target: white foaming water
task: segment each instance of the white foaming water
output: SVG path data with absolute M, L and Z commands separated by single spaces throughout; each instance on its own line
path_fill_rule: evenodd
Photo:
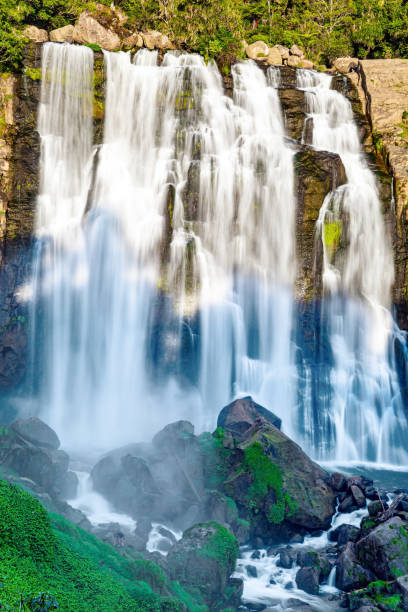
M 296 575 L 300 567 L 294 562 L 290 569 L 281 568 L 277 564 L 279 560 L 279 551 L 282 547 L 276 547 L 276 554 L 269 550 L 269 557 L 266 550 L 261 550 L 260 559 L 251 558 L 253 550 L 241 550 L 241 557 L 238 561 L 235 576 L 244 579 L 244 589 L 243 598 L 245 602 L 260 603 L 270 606 L 275 610 L 289 610 L 288 599 L 293 598 L 300 600 L 310 605 L 312 610 L 318 610 L 324 612 L 338 609 L 335 602 L 326 601 L 318 596 L 310 595 L 296 586 Z M 307 536 L 302 543 L 291 545 L 292 554 L 303 550 L 323 551 L 334 544 L 328 540 L 328 534 L 343 524 L 359 527 L 363 517 L 367 515 L 367 509 L 363 508 L 347 514 L 337 512 L 333 517 L 330 529 L 318 537 Z M 326 582 L 320 586 L 320 595 L 337 593 L 339 592 L 334 583 L 335 579 L 335 568 L 334 566 Z M 248 565 L 255 566 L 257 573 L 257 577 L 250 577 L 246 569 Z
M 69 504 L 74 508 L 81 510 L 87 517 L 90 522 L 95 526 L 110 523 L 118 523 L 124 528 L 129 531 L 134 531 L 137 522 L 125 514 L 114 512 L 111 506 L 103 496 L 93 490 L 91 477 L 89 473 L 77 471 L 78 481 L 78 489 L 76 499 L 69 500 Z
M 351 460 L 367 460 L 394 463 L 408 463 L 404 440 L 408 431 L 395 366 L 395 360 L 391 345 L 392 318 L 389 309 L 394 274 L 391 250 L 384 225 L 375 177 L 368 167 L 362 151 L 350 103 L 343 95 L 331 89 L 331 76 L 310 71 L 298 70 L 298 87 L 305 90 L 309 114 L 313 121 L 313 146 L 318 149 L 338 153 L 345 167 L 348 183 L 327 196 L 321 209 L 317 226 L 317 236 L 322 242 L 324 255 L 323 280 L 324 289 L 330 297 L 325 301 L 323 316 L 328 319 L 330 341 L 334 362 L 330 377 L 331 393 L 320 409 L 320 420 L 325 440 L 315 454 L 319 458 Z
M 92 151 L 92 54 L 88 48 L 49 44 L 44 49 L 43 94 L 40 117 L 42 185 L 38 208 L 39 246 L 33 285 L 37 304 L 41 304 L 33 342 L 37 357 L 44 365 L 38 393 L 43 417 L 58 431 L 66 447 L 89 446 L 89 431 L 97 449 L 148 437 L 170 420 L 188 418 L 201 428 L 213 428 L 219 409 L 237 393 L 250 393 L 286 417 L 285 426 L 290 428 L 291 388 L 291 286 L 294 274 L 294 212 L 292 151 L 285 145 L 283 124 L 277 91 L 278 73 L 272 69 L 268 77 L 250 61 L 233 67 L 234 100 L 224 95 L 221 77 L 214 63 L 207 66 L 199 56 L 167 54 L 159 67 L 156 53 L 142 50 L 132 60 L 129 53 L 105 53 L 106 77 L 106 108 L 103 144 Z M 199 344 L 195 390 L 181 390 L 175 379 L 168 376 L 157 383 L 151 345 L 160 329 L 164 338 L 160 357 L 167 358 L 167 367 L 177 373 L 184 317 L 194 317 L 198 309 Z M 167 291 L 171 301 L 170 316 L 163 296 L 158 296 L 158 286 Z M 192 197 L 188 202 L 185 186 L 192 184 Z M 51 160 L 58 159 L 58 174 Z M 160 314 L 165 303 L 167 315 Z

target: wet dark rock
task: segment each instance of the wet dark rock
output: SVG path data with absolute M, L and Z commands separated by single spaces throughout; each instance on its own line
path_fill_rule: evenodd
M 336 491 L 346 491 L 347 487 L 347 481 L 346 477 L 342 474 L 338 472 L 334 472 L 336 473 L 332 473 L 328 481 L 328 484 Z
M 269 423 L 278 429 L 281 427 L 281 419 L 265 408 L 254 402 L 250 396 L 233 401 L 222 409 L 218 417 L 217 426 L 237 437 L 238 439 L 254 425 L 257 420 L 262 419 Z
M 293 564 L 293 560 L 292 556 L 289 551 L 285 550 L 284 551 L 280 551 L 279 559 L 277 563 L 278 566 L 283 568 L 285 569 L 289 569 L 291 568 Z
M 261 558 L 261 554 L 259 550 L 255 550 L 251 555 L 251 559 L 259 559 Z
M 255 566 L 251 565 L 247 565 L 245 568 L 248 576 L 250 577 L 257 578 L 258 576 L 257 569 Z
M 286 583 L 285 588 L 284 586 L 285 590 L 292 590 L 294 588 L 294 584 L 291 580 L 290 582 Z
M 27 419 L 19 419 L 13 422 L 10 427 L 17 435 L 33 444 L 33 445 L 54 450 L 57 450 L 60 446 L 60 442 L 56 433 L 45 423 L 35 416 Z
M 167 529 L 163 527 L 159 527 L 158 530 L 158 532 L 162 537 L 168 539 L 166 540 L 170 540 L 171 543 L 175 543 L 177 540 L 173 533 Z
M 309 604 L 301 600 L 294 598 L 289 598 L 286 603 L 289 608 L 294 608 L 298 610 L 300 607 L 310 608 Z
M 289 540 L 291 544 L 296 544 L 303 543 L 305 537 L 300 534 L 294 534 Z
M 238 552 L 238 544 L 234 536 L 221 526 L 216 523 L 205 523 L 196 525 L 184 532 L 182 539 L 177 542 L 168 553 L 167 562 L 170 579 L 177 580 L 182 585 L 199 589 L 205 603 L 211 608 L 215 603 L 223 600 L 230 577 L 234 570 Z M 242 592 L 242 581 L 234 582 L 237 595 Z
M 378 500 L 378 493 L 377 489 L 373 486 L 366 486 L 364 490 L 365 497 L 371 500 Z
M 371 517 L 374 517 L 381 513 L 385 510 L 388 509 L 388 504 L 385 503 L 377 499 L 376 501 L 373 501 L 368 504 L 368 512 Z
M 296 247 L 298 266 L 296 282 L 296 294 L 299 300 L 309 299 L 314 296 L 320 296 L 322 289 L 322 279 L 323 249 L 320 240 L 316 240 L 315 232 L 316 224 L 322 204 L 327 194 L 346 182 L 346 177 L 343 164 L 339 156 L 335 154 L 321 151 L 317 151 L 303 144 L 295 155 L 294 159 L 295 181 L 295 188 L 297 195 L 296 224 Z
M 336 587 L 344 591 L 352 591 L 364 587 L 375 579 L 375 575 L 370 570 L 366 568 L 366 564 L 360 564 L 357 558 L 355 544 L 351 542 L 348 542 L 336 563 L 337 566 L 335 579 Z
M 356 502 L 353 496 L 354 495 L 348 494 L 345 498 L 340 504 L 338 510 L 342 513 L 349 513 L 359 508 L 359 506 Z
M 339 546 L 344 546 L 349 541 L 356 542 L 358 538 L 360 530 L 356 526 L 347 524 L 342 524 L 334 530 L 329 533 L 329 540 L 337 542 Z
M 134 534 L 144 541 L 146 546 L 152 528 L 152 524 L 150 519 L 146 517 L 141 517 L 143 518 L 138 519 Z
M 319 582 L 323 582 L 329 575 L 332 567 L 330 563 L 326 557 L 322 554 L 318 552 L 314 551 L 299 551 L 297 555 L 297 564 L 301 567 L 310 567 L 317 568 L 319 572 Z
M 279 89 L 279 94 L 287 133 L 289 137 L 300 142 L 302 139 L 303 132 L 306 115 L 306 105 L 305 92 L 297 89 L 283 89 Z
M 408 573 L 408 523 L 402 520 L 399 516 L 395 516 L 374 528 L 368 535 L 360 540 L 357 544 L 357 555 L 360 562 L 379 577 L 384 580 L 394 580 L 396 575 L 404 575 Z
M 303 590 L 308 593 L 313 595 L 317 595 L 319 591 L 319 569 L 315 567 L 304 567 L 299 569 L 296 575 L 296 583 L 299 589 Z
M 360 487 L 356 485 L 350 485 L 350 490 L 355 502 L 359 508 L 363 507 L 366 505 L 366 501 L 365 496 Z

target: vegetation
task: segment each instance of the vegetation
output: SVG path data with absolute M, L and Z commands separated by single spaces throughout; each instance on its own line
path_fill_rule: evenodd
M 214 57 L 222 64 L 227 65 L 234 57 L 243 55 L 242 42 L 244 38 L 248 43 L 261 39 L 271 44 L 300 45 L 318 63 L 324 63 L 337 56 L 355 55 L 361 58 L 372 57 L 406 57 L 408 52 L 408 3 L 402 0 L 300 0 L 293 2 L 286 0 L 190 0 L 116 0 L 115 4 L 128 15 L 130 27 L 140 29 L 157 29 L 169 35 L 176 44 L 182 48 L 200 53 L 207 58 Z M 95 10 L 96 3 L 85 0 L 0 0 L 0 65 L 3 70 L 14 70 L 19 67 L 24 41 L 21 32 L 25 24 L 30 24 L 50 30 L 73 22 L 83 9 Z M 110 6 L 112 0 L 99 0 L 103 4 Z
M 211 525 L 217 529 L 212 536 L 208 539 L 203 547 L 199 550 L 198 554 L 210 558 L 214 559 L 218 562 L 220 566 L 226 569 L 235 567 L 239 549 L 238 543 L 235 537 L 223 526 L 215 522 L 212 522 L 207 525 Z
M 268 494 L 271 489 L 274 493 L 275 499 L 275 503 L 270 506 L 267 515 L 268 520 L 272 523 L 278 524 L 282 522 L 286 516 L 290 516 L 296 512 L 297 508 L 297 504 L 282 488 L 282 475 L 279 469 L 268 457 L 263 454 L 262 446 L 259 442 L 255 442 L 246 449 L 243 468 L 249 470 L 253 478 L 253 482 L 248 490 L 247 497 L 249 505 L 257 508 Z
M 60 516 L 47 513 L 37 500 L 14 485 L 0 481 L 0 563 L 1 569 L 0 610 L 35 610 L 39 612 L 56 609 L 62 612 L 95 612 L 110 612 L 115 609 L 124 612 L 180 612 L 185 609 L 176 594 L 179 589 L 176 583 L 167 584 L 165 575 L 159 567 L 151 561 L 139 560 L 130 561 L 93 536 L 76 527 Z M 192 611 L 197 610 L 194 599 L 190 597 L 188 609 Z

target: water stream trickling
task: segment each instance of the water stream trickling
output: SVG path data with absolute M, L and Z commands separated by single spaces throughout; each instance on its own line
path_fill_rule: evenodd
M 341 94 L 330 90 L 330 77 L 300 70 L 298 86 L 305 89 L 314 126 L 313 146 L 341 154 L 349 182 L 326 199 L 316 228 L 324 243 L 324 284 L 330 295 L 322 304 L 318 325 L 327 330 L 329 358 L 321 365 L 297 343 L 301 324 L 292 295 L 296 267 L 295 244 L 294 144 L 287 141 L 278 93 L 280 71 L 270 68 L 266 74 L 251 61 L 232 66 L 233 96 L 226 95 L 218 68 L 195 55 L 167 53 L 159 66 L 157 52 L 105 53 L 106 98 L 103 144 L 93 145 L 92 104 L 93 54 L 86 46 L 44 44 L 42 95 L 39 118 L 41 142 L 41 184 L 37 215 L 37 244 L 32 283 L 33 303 L 32 329 L 33 393 L 43 418 L 56 429 L 66 447 L 104 449 L 147 438 L 173 419 L 187 418 L 200 429 L 214 429 L 219 410 L 234 397 L 248 394 L 283 418 L 283 429 L 319 459 L 408 462 L 401 441 L 407 430 L 389 339 L 392 323 L 389 311 L 392 266 L 373 176 L 364 163 L 349 103 Z M 347 246 L 338 258 L 324 237 L 328 225 L 336 243 L 347 221 Z

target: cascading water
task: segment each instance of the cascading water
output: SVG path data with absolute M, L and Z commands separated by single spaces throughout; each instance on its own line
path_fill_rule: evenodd
M 291 406 L 290 380 L 291 286 L 294 273 L 294 212 L 292 151 L 286 144 L 274 70 L 267 77 L 251 62 L 233 67 L 234 100 L 224 95 L 221 77 L 214 63 L 207 66 L 199 56 L 167 54 L 159 67 L 156 52 L 140 51 L 132 60 L 129 53 L 105 54 L 106 78 L 106 109 L 103 144 L 92 151 L 92 54 L 88 48 L 49 44 L 44 49 L 43 96 L 40 112 L 40 133 L 42 140 L 42 184 L 39 202 L 39 243 L 34 288 L 37 315 L 34 328 L 35 362 L 44 364 L 38 392 L 42 413 L 69 445 L 89 445 L 89 431 L 93 432 L 95 446 L 105 447 L 148 436 L 171 419 L 188 418 L 201 427 L 213 428 L 218 410 L 236 393 L 249 391 L 287 417 Z M 186 334 L 192 362 L 180 373 Z M 179 384 L 180 374 L 190 379 L 183 391 Z M 50 202 L 53 215 L 43 215 L 44 203 Z M 81 62 L 83 74 L 76 78 L 74 66 Z M 58 159 L 58 176 L 49 160 Z
M 339 154 L 346 170 L 347 184 L 328 195 L 321 209 L 316 231 L 323 246 L 323 284 L 328 297 L 324 303 L 323 315 L 328 321 L 330 341 L 334 362 L 330 377 L 331 389 L 319 409 L 320 428 L 311 428 L 317 437 L 310 436 L 319 457 L 341 460 L 365 460 L 394 463 L 407 463 L 408 455 L 404 449 L 407 427 L 390 340 L 392 321 L 389 305 L 393 280 L 393 263 L 382 216 L 375 178 L 364 159 L 350 103 L 338 92 L 331 89 L 331 76 L 299 69 L 297 79 L 298 87 L 305 90 L 309 115 L 313 122 L 313 147 Z M 312 419 L 310 405 L 306 415 Z
M 237 395 L 249 394 L 283 418 L 283 428 L 319 459 L 408 462 L 402 443 L 407 428 L 389 341 L 392 321 L 388 309 L 393 270 L 373 175 L 364 162 L 350 105 L 341 94 L 330 89 L 330 76 L 298 70 L 298 87 L 305 89 L 313 125 L 313 146 L 340 154 L 349 182 L 326 198 L 316 229 L 323 246 L 325 298 L 321 313 L 330 337 L 329 363 L 319 370 L 309 356 L 299 363 L 302 347 L 295 352 L 292 298 L 295 264 L 294 227 L 295 209 L 293 160 L 294 146 L 287 143 L 278 94 L 279 70 L 270 68 L 266 75 L 251 61 L 233 66 L 233 99 L 224 94 L 222 79 L 214 63 L 207 66 L 199 56 L 167 53 L 159 67 L 157 52 L 105 53 L 106 107 L 103 144 L 92 147 L 92 50 L 82 46 L 49 44 L 44 45 L 42 97 L 38 124 L 42 143 L 41 182 L 37 220 L 37 251 L 33 280 L 33 388 L 44 419 L 56 428 L 67 446 L 106 448 L 147 437 L 170 421 L 185 417 L 200 428 L 213 429 L 219 409 Z

